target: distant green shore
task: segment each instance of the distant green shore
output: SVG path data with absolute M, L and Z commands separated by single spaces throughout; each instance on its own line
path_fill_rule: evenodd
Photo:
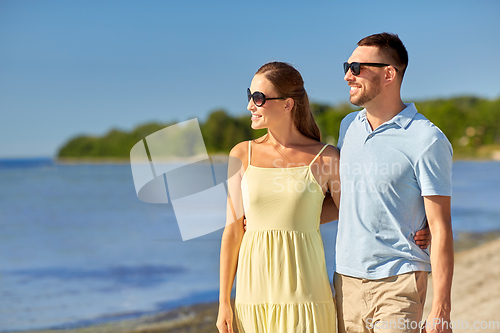
M 500 145 L 491 145 L 493 146 L 481 147 L 475 152 L 469 152 L 455 151 L 453 159 L 455 161 L 500 161 Z M 99 165 L 116 164 L 114 165 L 125 164 L 130 164 L 130 158 L 98 157 L 64 157 L 62 158 L 56 158 L 54 163 L 62 165 L 79 165 L 84 164 Z M 208 154 L 213 162 L 223 161 L 225 155 L 221 154 L 215 155 Z
M 500 160 L 500 98 L 493 100 L 465 96 L 446 99 L 438 99 L 422 101 L 415 103 L 418 110 L 443 131 L 454 147 L 454 156 L 456 160 Z M 163 123 L 154 122 L 139 125 L 130 131 L 124 131 L 116 128 L 101 136 L 79 135 L 68 140 L 57 153 L 57 162 L 65 164 L 78 163 L 124 163 L 129 160 L 130 152 L 133 146 L 149 135 L 176 123 Z M 200 122 L 200 127 L 206 151 L 211 155 L 220 154 L 227 155 L 232 147 L 239 142 L 257 138 L 265 134 L 265 130 L 251 130 L 251 121 L 248 114 L 233 116 L 222 110 L 212 111 L 205 122 Z M 312 103 L 311 108 L 322 135 L 322 141 L 333 145 L 337 143 L 341 120 L 348 114 L 356 110 L 349 104 L 341 104 L 333 106 L 324 104 Z M 184 140 L 181 132 L 174 145 L 177 150 L 183 152 L 189 147 L 190 140 Z

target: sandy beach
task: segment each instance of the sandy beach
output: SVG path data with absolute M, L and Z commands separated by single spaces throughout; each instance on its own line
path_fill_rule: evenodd
M 455 265 L 454 278 L 452 288 L 452 308 L 451 319 L 457 326 L 453 331 L 460 332 L 500 332 L 500 238 L 475 248 L 455 254 Z M 432 283 L 430 283 L 424 312 L 424 316 L 429 313 L 432 302 Z
M 454 279 L 452 291 L 452 321 L 456 326 L 454 332 L 479 332 L 484 333 L 500 331 L 500 238 L 483 243 L 491 238 L 498 237 L 498 233 L 479 235 L 468 235 L 458 238 L 456 243 L 455 268 Z M 173 311 L 150 316 L 76 329 L 64 330 L 64 332 L 75 333 L 167 333 L 195 332 L 200 333 L 217 332 L 215 325 L 218 302 L 177 308 Z M 430 276 L 425 311 L 425 316 L 430 310 L 432 302 L 432 280 Z M 29 331 L 33 333 L 54 333 L 59 332 L 63 330 L 43 330 L 39 331 Z

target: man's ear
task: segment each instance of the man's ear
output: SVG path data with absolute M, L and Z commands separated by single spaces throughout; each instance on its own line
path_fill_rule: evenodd
M 394 66 L 387 66 L 385 69 L 385 74 L 384 79 L 386 82 L 387 83 L 393 82 L 397 80 L 397 72 Z

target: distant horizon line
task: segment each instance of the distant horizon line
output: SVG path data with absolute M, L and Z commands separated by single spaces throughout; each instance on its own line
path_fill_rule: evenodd
M 57 157 L 34 155 L 32 156 L 0 156 L 0 161 L 15 160 L 37 160 L 54 159 Z

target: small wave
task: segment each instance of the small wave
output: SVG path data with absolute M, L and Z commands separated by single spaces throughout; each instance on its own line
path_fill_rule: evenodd
M 36 158 L 20 158 L 4 159 L 0 159 L 0 169 L 9 169 L 28 168 L 49 167 L 53 167 L 54 163 L 53 159 L 46 157 L 40 157 Z

